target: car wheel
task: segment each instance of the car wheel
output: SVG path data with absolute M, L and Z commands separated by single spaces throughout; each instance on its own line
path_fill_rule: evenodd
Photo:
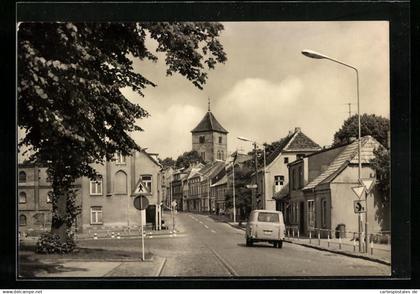
M 277 246 L 278 248 L 282 248 L 283 244 L 283 241 L 279 241 L 278 243 L 277 241 Z
M 247 238 L 246 241 L 246 245 L 247 247 L 251 247 L 253 245 L 253 241 L 252 240 Z

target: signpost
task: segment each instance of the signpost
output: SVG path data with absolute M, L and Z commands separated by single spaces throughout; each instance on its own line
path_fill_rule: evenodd
M 361 240 L 362 240 L 361 236 L 362 226 L 361 221 L 362 223 L 361 217 L 361 213 L 358 213 L 358 229 L 359 247 L 359 252 L 362 252 L 362 248 L 361 244 L 362 244 Z M 365 190 L 365 187 L 363 186 L 359 186 L 355 187 L 352 187 L 352 190 L 356 195 L 360 202 L 360 199 Z M 359 207 L 355 204 L 354 203 L 355 209 L 355 214 L 356 212 L 356 206 Z M 357 201 L 356 199 L 355 203 Z
M 177 204 L 177 202 L 178 201 L 174 200 L 171 202 L 171 206 L 172 218 L 173 228 L 172 233 L 175 233 L 175 223 L 174 212 L 176 208 Z
M 359 181 L 361 185 L 365 188 L 365 197 L 366 203 L 367 205 L 367 200 L 368 196 L 371 192 L 375 184 L 376 180 L 375 178 L 368 178 L 362 179 L 362 177 Z M 365 213 L 365 234 L 366 238 L 365 247 L 365 251 L 367 254 L 368 250 L 368 242 L 369 244 L 368 235 L 368 223 L 367 212 L 367 208 L 366 206 Z
M 133 203 L 134 207 L 139 210 L 140 210 L 140 214 L 141 222 L 140 220 L 141 232 L 142 252 L 142 261 L 145 261 L 144 246 L 144 229 L 143 214 L 145 213 L 145 209 L 148 207 L 149 203 L 148 199 L 144 196 L 142 195 L 138 195 L 140 196 L 135 197 Z
M 354 212 L 357 213 L 365 213 L 366 211 L 366 201 L 364 200 L 355 200 L 354 203 Z

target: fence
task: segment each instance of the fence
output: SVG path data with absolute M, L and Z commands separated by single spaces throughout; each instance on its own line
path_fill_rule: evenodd
M 359 250 L 358 248 L 362 248 L 362 252 L 364 252 L 366 246 L 365 242 L 368 242 L 368 251 L 372 256 L 376 250 L 389 251 L 391 249 L 383 245 L 390 245 L 391 232 L 389 231 L 374 232 L 369 234 L 367 240 L 363 233 L 361 233 L 361 237 L 359 241 L 359 232 L 348 231 L 341 227 L 335 230 L 331 229 L 313 228 L 309 229 L 306 235 L 302 236 L 299 230 L 298 226 L 286 226 L 286 233 L 285 231 L 286 238 L 290 239 L 299 240 L 303 242 L 307 242 L 314 245 L 331 247 L 334 246 L 341 250 L 345 247 L 352 247 L 353 251 L 355 252 Z

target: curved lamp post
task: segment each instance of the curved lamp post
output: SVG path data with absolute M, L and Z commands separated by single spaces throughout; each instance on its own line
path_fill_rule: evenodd
M 357 92 L 357 103 L 358 125 L 358 181 L 360 184 L 361 174 L 361 129 L 360 114 L 359 91 L 359 76 L 357 68 L 345 63 L 325 55 L 309 49 L 301 50 L 301 52 L 304 56 L 315 59 L 326 59 L 344 66 L 354 70 L 356 74 Z M 366 211 L 365 234 L 367 240 L 367 209 Z M 360 224 L 359 227 L 359 251 L 362 251 L 360 237 Z M 367 251 L 367 246 L 368 242 L 366 241 L 366 253 Z M 360 213 L 359 215 L 359 221 L 360 219 Z M 366 200 L 366 206 L 367 204 L 367 199 Z M 365 197 L 367 198 L 367 193 Z

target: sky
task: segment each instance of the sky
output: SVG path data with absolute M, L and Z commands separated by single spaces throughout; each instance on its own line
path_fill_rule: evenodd
M 158 63 L 135 61 L 135 69 L 159 86 L 146 88 L 143 98 L 127 89 L 121 90 L 127 98 L 145 108 L 152 115 L 137 122 L 145 131 L 132 134 L 137 143 L 151 152 L 159 153 L 159 158 L 176 157 L 191 149 L 191 131 L 206 113 L 210 96 L 212 113 L 228 132 L 228 151 L 242 150 L 247 151 L 251 149 L 250 144 L 237 139 L 238 135 L 262 143 L 270 143 L 283 137 L 296 127 L 300 127 L 303 132 L 321 146 L 331 145 L 334 134 L 349 115 L 349 102 L 354 115 L 357 110 L 356 74 L 353 70 L 327 60 L 308 58 L 301 54 L 302 49 L 311 49 L 353 66 L 359 70 L 360 88 L 360 112 L 379 115 L 389 118 L 390 109 L 389 78 L 389 23 L 382 21 L 362 21 L 358 22 L 225 22 L 220 38 L 228 59 L 226 63 L 216 65 L 216 69 L 209 71 L 208 81 L 202 91 L 178 74 L 166 78 L 163 54 Z M 153 41 L 147 44 L 153 48 Z
M 156 53 L 159 58 L 158 62 L 134 60 L 134 69 L 159 86 L 146 88 L 142 97 L 128 89 L 120 90 L 129 100 L 140 105 L 150 113 L 150 117 L 136 121 L 145 131 L 131 134 L 139 145 L 150 152 L 158 153 L 160 158 L 171 157 L 175 159 L 184 152 L 192 150 L 191 131 L 199 122 L 207 111 L 209 96 L 211 101 L 211 111 L 228 132 L 228 153 L 237 150 L 249 151 L 252 144 L 238 140 L 238 135 L 260 143 L 270 143 L 284 137 L 296 127 L 300 127 L 303 132 L 321 146 L 331 145 L 334 134 L 348 117 L 350 102 L 352 115 L 357 111 L 356 76 L 353 70 L 327 60 L 308 58 L 301 54 L 302 49 L 311 49 L 353 66 L 359 70 L 360 86 L 360 112 L 379 115 L 389 118 L 390 109 L 389 78 L 389 23 L 384 21 L 360 21 L 332 22 L 223 22 L 224 27 L 220 39 L 228 58 L 225 64 L 217 64 L 215 69 L 208 71 L 208 80 L 202 91 L 178 73 L 167 77 L 164 55 Z M 152 50 L 157 46 L 150 38 L 145 44 Z

